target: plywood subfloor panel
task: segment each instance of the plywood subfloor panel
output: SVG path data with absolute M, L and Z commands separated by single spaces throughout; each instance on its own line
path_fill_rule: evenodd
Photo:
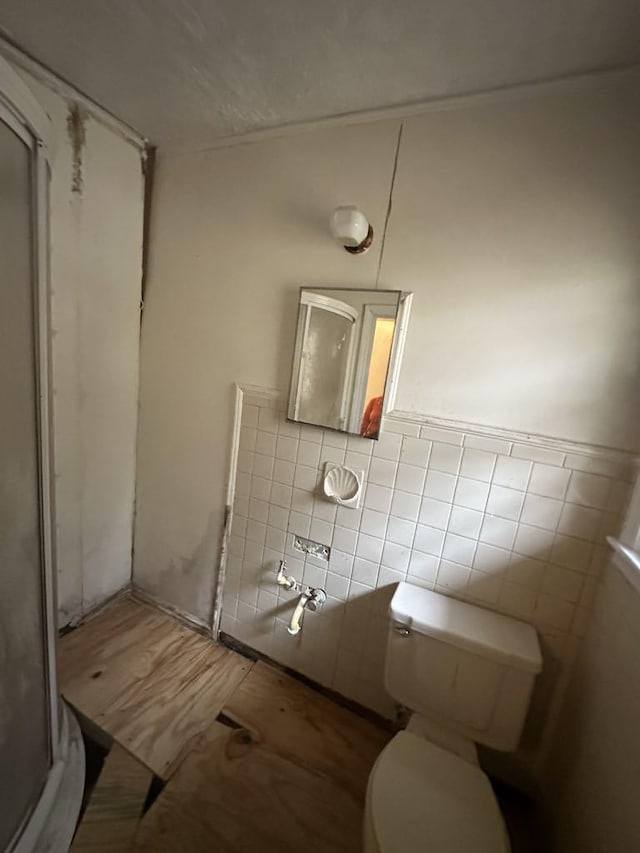
M 251 669 L 252 663 L 239 655 L 195 633 L 172 618 L 141 604 L 126 600 L 107 609 L 61 639 L 59 651 L 60 687 L 66 699 L 162 778 L 168 779 L 203 731 L 216 717 L 227 699 Z
M 71 849 L 71 853 L 125 853 L 131 849 L 152 778 L 152 772 L 115 743 L 104 763 L 100 776 L 92 793 L 90 801 L 75 836 Z
M 215 725 L 208 733 L 205 746 L 187 757 L 142 821 L 134 849 L 143 853 L 247 853 L 298 853 L 302 850 L 312 853 L 358 853 L 361 849 L 362 806 L 358 800 L 333 783 L 331 778 L 315 773 L 255 742 L 248 731 Z
M 391 737 L 390 733 L 344 708 L 292 678 L 258 661 L 251 672 L 231 695 L 224 707 L 224 713 L 251 732 L 256 742 L 264 745 L 287 761 L 325 776 L 337 787 L 345 790 L 363 804 L 370 770 L 378 755 Z

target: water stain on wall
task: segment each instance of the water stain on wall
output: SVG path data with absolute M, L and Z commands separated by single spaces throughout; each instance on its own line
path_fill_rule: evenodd
M 83 175 L 83 152 L 86 142 L 86 124 L 88 116 L 79 104 L 74 102 L 70 105 L 67 120 L 67 134 L 71 144 L 72 152 L 72 169 L 71 190 L 73 193 L 82 194 L 84 182 Z

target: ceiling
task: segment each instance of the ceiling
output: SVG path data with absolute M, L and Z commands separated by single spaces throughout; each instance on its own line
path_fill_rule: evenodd
M 205 148 L 223 137 L 283 125 L 455 94 L 462 94 L 640 62 L 640 3 L 636 0 L 377 0 L 53 0 L 0 0 L 0 27 L 10 40 L 156 144 L 175 149 Z

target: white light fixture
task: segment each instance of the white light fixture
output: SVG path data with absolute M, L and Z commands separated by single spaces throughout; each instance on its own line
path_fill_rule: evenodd
M 364 252 L 371 246 L 373 238 L 373 230 L 366 217 L 355 205 L 336 207 L 330 218 L 330 228 L 332 236 L 350 253 L 357 254 Z

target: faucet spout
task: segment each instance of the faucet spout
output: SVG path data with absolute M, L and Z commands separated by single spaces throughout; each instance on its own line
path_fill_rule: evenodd
M 302 621 L 304 613 L 304 610 L 309 600 L 310 594 L 309 592 L 304 592 L 300 597 L 293 612 L 289 625 L 287 629 L 288 633 L 294 636 L 300 633 L 302 626 Z

